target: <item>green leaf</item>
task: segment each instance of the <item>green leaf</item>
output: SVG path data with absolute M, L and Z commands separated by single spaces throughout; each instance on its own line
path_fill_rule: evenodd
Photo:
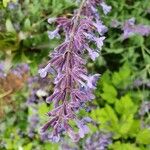
M 115 144 L 110 145 L 110 149 L 113 150 L 139 150 L 141 149 L 137 147 L 133 144 L 129 143 L 121 143 L 120 141 L 118 142 L 113 143 Z
M 108 69 L 102 76 L 100 82 L 104 83 L 107 82 L 105 83 L 110 83 L 111 80 L 110 75 L 110 71 Z
M 3 6 L 6 7 L 7 7 L 7 4 L 12 0 L 3 0 Z
M 130 130 L 128 134 L 130 135 L 128 136 L 135 137 L 136 137 L 138 132 L 139 132 L 140 128 L 140 120 L 133 120 L 132 125 L 131 124 Z
M 150 129 L 144 129 L 138 133 L 136 139 L 137 143 L 144 144 L 150 144 Z
M 29 18 L 26 18 L 24 22 L 24 30 L 26 31 L 30 30 L 31 26 L 31 23 Z
M 133 123 L 133 115 L 128 115 L 130 116 L 123 115 L 119 123 L 120 128 L 119 129 L 119 133 L 123 136 L 129 132 L 131 127 Z
M 118 130 L 118 119 L 115 112 L 114 111 L 111 106 L 107 105 L 103 108 L 102 109 L 98 109 L 92 110 L 91 114 L 91 118 L 92 118 L 101 124 L 101 126 L 99 126 L 103 129 L 106 129 L 110 131 L 114 131 Z
M 112 83 L 116 86 L 117 86 L 121 83 L 122 79 L 119 73 L 118 72 L 114 72 L 112 75 Z
M 116 95 L 117 97 L 117 92 L 115 88 L 111 85 L 106 83 L 103 83 L 103 94 L 102 92 L 101 97 L 109 103 L 113 103 L 117 100 Z
M 26 145 L 23 147 L 23 150 L 32 150 L 32 143 L 30 143 Z
M 112 75 L 112 82 L 116 87 L 120 86 L 118 87 L 125 88 L 128 83 L 129 78 L 131 73 L 131 70 L 128 63 L 125 63 L 119 70 L 118 72 L 114 72 Z
M 141 35 L 137 34 L 131 37 L 130 38 L 130 43 L 131 41 L 130 45 L 138 46 L 142 46 L 144 42 L 144 37 Z
M 6 30 L 9 32 L 16 32 L 10 19 L 7 19 L 6 22 L 5 26 L 6 24 Z
M 45 104 L 47 103 L 41 103 L 38 110 L 39 115 L 44 115 L 49 111 L 49 107 Z
M 125 114 L 126 115 L 133 114 L 137 111 L 137 107 L 132 101 L 132 100 L 129 95 L 125 95 L 124 97 L 123 95 L 119 101 L 116 101 L 115 106 L 115 110 L 116 110 L 118 114 Z

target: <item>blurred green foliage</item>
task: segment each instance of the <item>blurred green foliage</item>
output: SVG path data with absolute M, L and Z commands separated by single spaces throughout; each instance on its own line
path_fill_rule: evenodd
M 111 21 L 116 20 L 123 22 L 128 19 L 135 17 L 137 23 L 150 25 L 150 15 L 148 12 L 150 8 L 150 4 L 149 0 L 107 0 L 107 3 L 112 6 L 112 12 L 107 16 L 101 15 L 102 19 L 109 29 L 106 35 L 105 45 L 104 46 L 100 56 L 95 63 L 89 62 L 87 66 L 91 72 L 94 71 L 102 74 L 101 79 L 99 80 L 96 92 L 96 99 L 94 103 L 97 107 L 95 108 L 89 113 L 82 110 L 80 116 L 88 115 L 101 125 L 97 128 L 91 125 L 90 124 L 91 134 L 96 131 L 111 132 L 113 135 L 113 142 L 108 149 L 113 150 L 150 150 L 150 114 L 148 113 L 141 117 L 139 114 L 139 110 L 143 101 L 150 101 L 150 95 L 149 88 L 144 84 L 138 87 L 134 86 L 135 80 L 140 79 L 145 83 L 150 83 L 150 36 L 144 37 L 137 35 L 131 37 L 123 41 L 120 37 L 122 32 L 120 29 L 111 28 Z M 18 63 L 24 62 L 29 64 L 31 68 L 31 74 L 33 75 L 37 73 L 38 65 L 45 59 L 47 59 L 48 53 L 62 40 L 49 40 L 47 34 L 47 30 L 51 30 L 55 27 L 48 25 L 47 20 L 50 17 L 62 16 L 70 14 L 77 5 L 70 0 L 32 0 L 16 1 L 2 0 L 0 4 L 0 59 L 6 61 L 10 60 L 12 66 Z M 38 132 L 34 139 L 30 139 L 27 134 L 28 121 L 27 117 L 33 114 L 32 110 L 26 106 L 26 100 L 29 95 L 28 89 L 26 87 L 18 92 L 12 97 L 16 105 L 16 112 L 8 107 L 5 108 L 6 113 L 5 117 L 0 120 L 0 149 L 17 150 L 55 150 L 59 149 L 59 144 L 53 144 L 49 142 L 42 142 L 39 137 Z M 42 103 L 36 107 L 42 122 L 46 120 L 44 114 L 52 107 L 45 104 L 46 103 Z M 79 143 L 80 146 L 84 140 Z

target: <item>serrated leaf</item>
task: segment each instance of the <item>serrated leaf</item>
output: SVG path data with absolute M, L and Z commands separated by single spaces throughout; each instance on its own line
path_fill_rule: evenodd
M 126 62 L 119 70 L 118 72 L 114 72 L 112 75 L 112 83 L 116 86 L 123 87 L 129 82 L 127 82 L 129 77 L 131 73 L 131 70 L 128 64 Z
M 106 129 L 110 131 L 114 131 L 118 130 L 118 119 L 115 112 L 114 111 L 111 106 L 107 105 L 104 107 L 104 108 L 92 110 L 91 114 L 91 118 L 92 118 L 97 121 L 97 122 L 101 124 L 101 128 L 102 128 Z
M 101 97 L 109 103 L 113 103 L 117 100 L 116 95 L 117 97 L 117 92 L 115 88 L 116 87 L 114 87 L 110 84 L 108 84 L 104 82 L 103 85 L 103 89 L 102 87 L 103 93 L 102 92 Z
M 119 101 L 116 101 L 115 106 L 115 110 L 116 108 L 117 113 L 122 114 L 127 114 L 125 115 L 134 114 L 136 112 L 137 108 L 137 107 L 132 101 L 132 100 L 129 95 L 125 95 L 124 97 L 123 95 Z

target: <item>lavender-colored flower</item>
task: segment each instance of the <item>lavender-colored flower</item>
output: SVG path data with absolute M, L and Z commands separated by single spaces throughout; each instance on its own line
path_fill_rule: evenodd
M 14 68 L 11 69 L 11 72 L 15 75 L 21 78 L 22 78 L 22 76 L 23 74 L 28 72 L 29 71 L 29 67 L 28 64 L 22 64 L 18 65 Z
M 143 36 L 148 36 L 150 33 L 150 26 L 140 24 L 136 25 L 135 22 L 135 18 L 132 18 L 126 21 L 125 22 L 122 28 L 123 32 L 123 36 L 122 34 L 123 39 L 126 39 L 132 36 L 132 35 L 139 34 Z
M 78 150 L 78 148 L 76 147 L 72 147 L 74 146 L 70 145 L 66 142 L 67 143 L 63 143 L 61 146 L 61 150 Z
M 94 39 L 96 43 L 98 48 L 101 50 L 102 46 L 103 46 L 103 42 L 105 38 L 104 36 L 102 37 L 98 37 L 100 38 L 95 37 Z
M 39 122 L 39 118 L 37 114 L 33 115 L 28 118 L 29 125 L 29 129 L 28 134 L 30 138 L 33 138 L 36 132 L 37 132 L 36 129 L 38 125 Z
M 4 66 L 3 62 L 0 62 L 0 78 L 4 78 L 5 76 L 4 70 Z
M 122 24 L 117 20 L 112 20 L 111 25 L 110 23 L 111 27 L 116 28 L 120 26 Z
M 59 38 L 60 38 L 60 36 L 58 32 L 59 32 L 59 28 L 57 28 L 53 31 L 48 31 L 48 36 L 50 39 Z
M 49 72 L 50 73 L 53 74 L 54 73 L 54 69 L 50 67 L 50 64 L 48 64 L 45 68 L 39 69 L 39 73 L 42 78 L 45 78 Z
M 12 10 L 17 9 L 18 5 L 18 4 L 13 2 L 9 2 L 8 5 L 9 10 Z
M 86 134 L 89 132 L 89 127 L 88 129 L 87 125 L 85 125 L 83 121 L 81 121 L 77 120 L 76 122 L 77 126 L 79 129 L 79 135 L 82 139 L 85 135 Z
M 104 25 L 103 24 L 101 21 L 97 20 L 95 21 L 97 22 L 92 24 L 96 27 L 96 28 L 99 34 L 102 35 L 107 32 L 108 28 Z
M 100 4 L 102 7 L 103 11 L 105 15 L 109 13 L 110 12 L 112 7 L 107 5 L 105 2 L 103 2 Z
M 109 133 L 104 133 L 96 132 L 96 133 L 91 136 L 91 137 L 87 139 L 84 145 L 84 149 L 89 150 L 106 150 L 108 148 L 108 144 L 109 146 L 112 142 L 111 138 L 111 134 Z
M 97 52 L 96 52 L 90 48 L 88 47 L 86 47 L 87 50 L 91 59 L 92 59 L 94 62 L 96 58 L 99 57 L 99 53 Z
M 78 119 L 76 115 L 76 111 L 82 107 L 87 101 L 94 99 L 93 91 L 96 86 L 96 82 L 99 78 L 99 74 L 92 75 L 88 75 L 87 71 L 84 65 L 86 62 L 83 57 L 86 50 L 87 50 L 92 60 L 95 60 L 99 55 L 99 50 L 101 50 L 105 37 L 101 36 L 108 30 L 99 19 L 100 18 L 98 14 L 97 6 L 101 6 L 106 14 L 112 9 L 103 2 L 105 1 L 97 0 L 82 0 L 80 7 L 77 11 L 75 11 L 72 18 L 60 17 L 55 20 L 57 25 L 56 30 L 48 32 L 50 40 L 55 37 L 59 37 L 59 30 L 64 31 L 65 35 L 65 40 L 62 44 L 55 48 L 52 54 L 50 55 L 51 59 L 48 64 L 44 69 L 39 70 L 41 77 L 46 77 L 48 72 L 49 74 L 52 67 L 56 72 L 54 82 L 53 82 L 55 86 L 53 94 L 46 99 L 47 103 L 54 102 L 54 109 L 47 113 L 50 119 L 41 129 L 42 136 L 49 128 L 51 131 L 51 135 L 49 139 L 52 141 L 57 141 L 60 139 L 60 135 L 66 132 L 70 137 L 75 142 L 82 138 L 87 134 L 89 130 L 87 125 L 83 121 Z M 79 130 L 75 132 L 70 124 L 70 120 L 73 120 L 76 124 Z M 90 43 L 95 43 L 95 50 L 90 48 Z M 49 22 L 54 21 L 53 17 Z M 98 33 L 94 32 L 98 30 Z
M 140 115 L 143 116 L 150 111 L 150 102 L 148 101 L 144 101 L 142 104 L 140 109 L 139 112 Z
M 50 18 L 47 20 L 49 24 L 50 24 L 56 21 L 56 18 Z

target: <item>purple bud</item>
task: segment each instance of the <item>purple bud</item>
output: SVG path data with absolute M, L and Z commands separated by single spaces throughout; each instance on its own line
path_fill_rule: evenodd
M 48 73 L 54 74 L 54 70 L 50 65 L 49 63 L 45 68 L 39 69 L 38 73 L 39 73 L 42 78 L 45 78 L 46 77 Z
M 86 47 L 87 51 L 88 51 L 90 56 L 93 61 L 95 61 L 96 58 L 99 57 L 99 54 L 93 50 L 88 47 Z
M 103 42 L 105 38 L 104 36 L 99 38 L 95 37 L 94 39 L 96 43 L 98 48 L 101 50 L 103 45 Z
M 49 24 L 50 24 L 56 21 L 57 18 L 50 18 L 47 20 Z
M 60 38 L 60 36 L 58 32 L 59 32 L 59 28 L 57 28 L 53 31 L 49 31 L 47 32 L 48 34 L 49 39 Z
M 105 2 L 103 2 L 99 5 L 101 5 L 104 13 L 106 15 L 110 12 L 112 7 L 107 5 Z

